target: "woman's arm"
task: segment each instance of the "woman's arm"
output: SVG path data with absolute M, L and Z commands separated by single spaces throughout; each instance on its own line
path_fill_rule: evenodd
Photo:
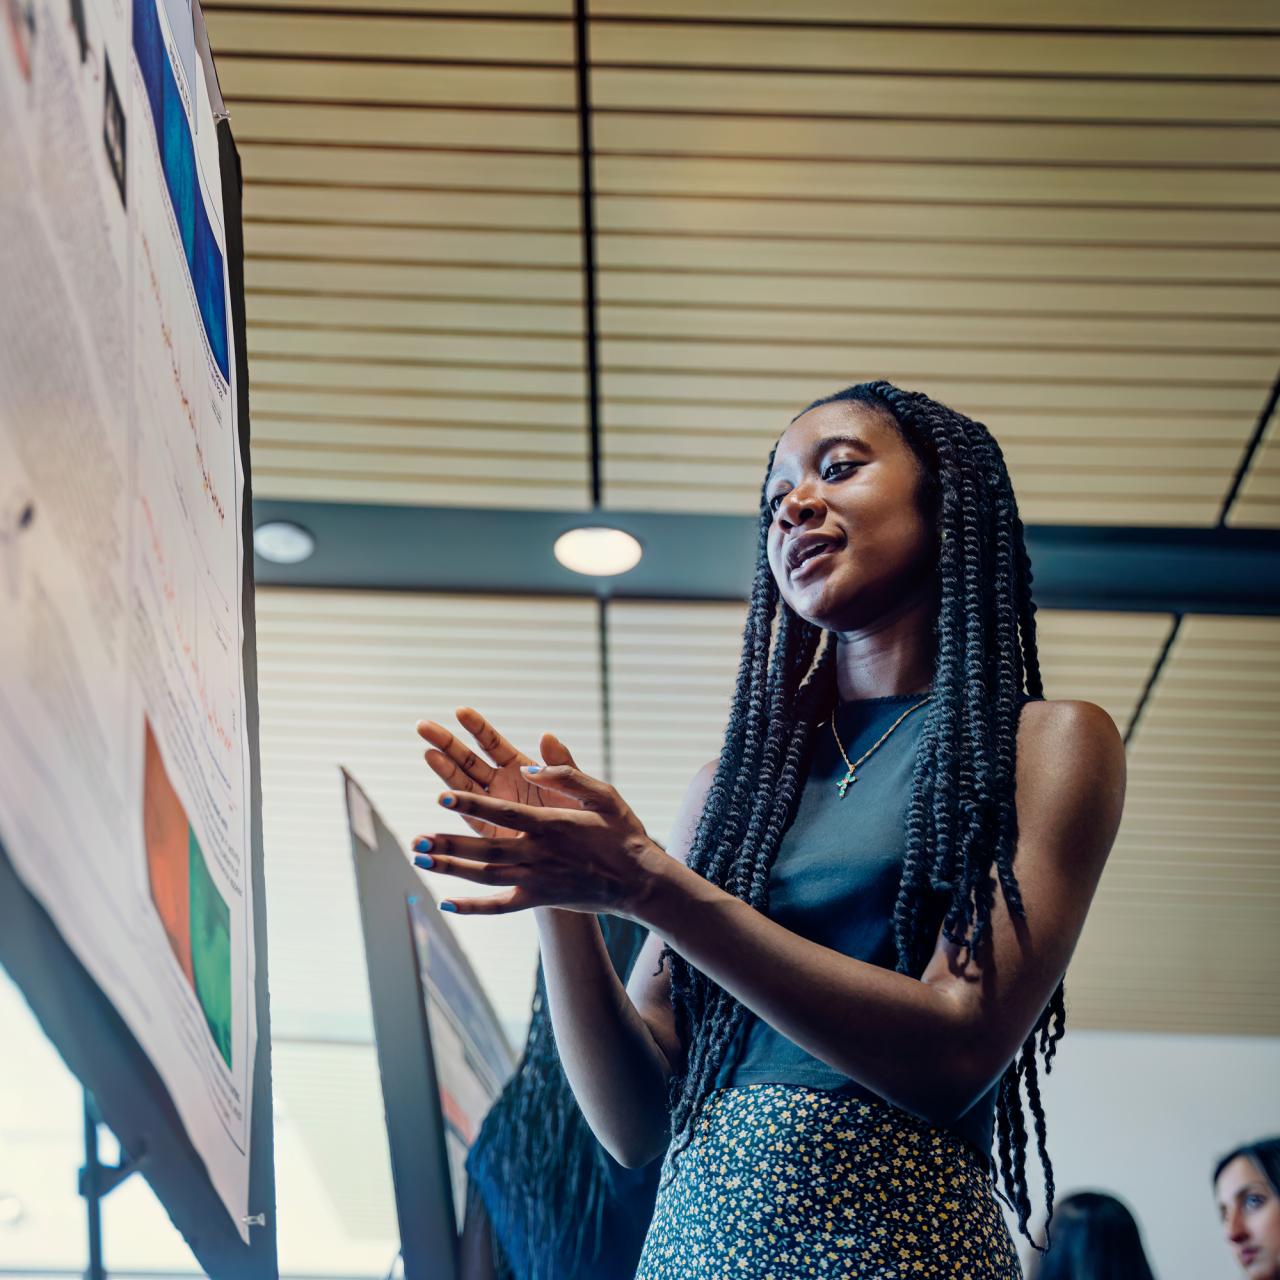
M 622 1166 L 638 1167 L 662 1152 L 668 1142 L 667 1080 L 682 1052 L 674 1028 L 666 971 L 651 979 L 662 943 L 652 937 L 646 941 L 635 963 L 630 988 L 624 988 L 611 963 L 595 915 L 546 907 L 535 909 L 551 1018 L 559 1056 L 578 1104 L 597 1139 Z M 667 852 L 683 865 L 715 768 L 708 765 L 694 779 L 685 795 Z
M 965 965 L 941 937 L 921 980 L 848 957 L 789 931 L 660 851 L 613 788 L 566 765 L 537 770 L 538 785 L 575 797 L 580 810 L 535 808 L 468 793 L 448 795 L 452 807 L 528 833 L 528 842 L 441 836 L 437 870 L 484 883 L 512 885 L 511 891 L 488 898 L 453 900 L 460 912 L 493 914 L 550 904 L 626 915 L 644 925 L 758 1016 L 820 1060 L 906 1110 L 942 1124 L 961 1114 L 998 1078 L 1028 1034 L 1066 969 L 1120 821 L 1125 775 L 1123 744 L 1107 713 L 1085 702 L 1032 702 L 1022 711 L 1015 796 L 1020 835 L 1015 862 L 1026 918 L 1014 920 L 997 894 L 988 946 Z M 592 1018 L 569 1015 L 581 1061 L 590 1062 Z M 556 981 L 569 997 L 583 976 L 564 964 Z M 635 1125 L 615 1154 L 621 1163 L 645 1130 Z M 609 1003 L 596 998 L 591 1011 L 602 1015 Z

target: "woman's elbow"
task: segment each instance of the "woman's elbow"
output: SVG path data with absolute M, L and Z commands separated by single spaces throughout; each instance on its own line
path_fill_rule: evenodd
M 664 1153 L 667 1146 L 667 1135 L 663 1134 L 661 1142 L 645 1144 L 638 1142 L 619 1143 L 613 1142 L 607 1143 L 602 1140 L 601 1144 L 616 1163 L 629 1170 L 642 1168 Z

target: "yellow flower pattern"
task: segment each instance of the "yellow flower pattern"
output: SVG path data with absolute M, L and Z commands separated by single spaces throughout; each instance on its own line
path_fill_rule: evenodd
M 757 1084 L 715 1089 L 699 1115 L 691 1142 L 671 1166 L 667 1153 L 657 1201 L 635 1280 L 797 1280 L 814 1277 L 896 1280 L 928 1276 L 950 1280 L 1020 1280 L 1022 1269 L 981 1157 L 962 1140 L 885 1103 L 868 1101 L 839 1092 L 786 1084 Z

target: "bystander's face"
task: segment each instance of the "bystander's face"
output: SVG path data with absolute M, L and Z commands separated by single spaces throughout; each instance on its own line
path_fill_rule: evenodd
M 1253 1160 L 1246 1156 L 1239 1156 L 1226 1165 L 1218 1177 L 1215 1190 L 1225 1238 L 1244 1274 L 1250 1280 L 1280 1280 L 1280 1197 Z
M 800 617 L 832 631 L 863 629 L 910 606 L 931 589 L 936 557 L 933 531 L 918 507 L 917 493 L 922 473 L 916 457 L 885 413 L 856 402 L 836 402 L 815 408 L 795 419 L 780 439 L 764 495 L 774 516 L 768 539 L 769 561 L 783 599 Z

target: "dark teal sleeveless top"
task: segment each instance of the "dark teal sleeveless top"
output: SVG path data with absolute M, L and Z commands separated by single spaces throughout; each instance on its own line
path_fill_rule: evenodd
M 851 957 L 892 969 L 897 963 L 892 921 L 906 847 L 906 822 L 916 752 L 930 704 L 913 711 L 857 770 L 857 779 L 840 799 L 837 786 L 847 770 L 827 721 L 815 731 L 808 772 L 794 818 L 785 832 L 771 873 L 768 915 L 789 930 Z M 717 1079 L 717 1086 L 778 1082 L 835 1090 L 876 1101 L 877 1095 L 813 1056 L 748 1011 Z M 849 760 L 856 761 L 922 694 L 849 701 L 836 706 L 835 723 Z M 949 1128 L 989 1160 L 996 1090 L 996 1085 Z M 945 904 L 940 898 L 928 904 L 932 931 L 939 927 Z

